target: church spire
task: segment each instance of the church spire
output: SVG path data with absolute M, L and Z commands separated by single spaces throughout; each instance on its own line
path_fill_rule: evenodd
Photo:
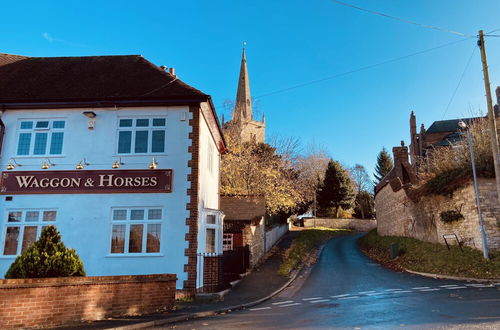
M 250 93 L 250 87 L 247 67 L 246 62 L 246 58 L 245 49 L 243 46 L 242 56 L 238 86 L 236 99 L 236 103 L 233 114 L 233 121 L 250 121 L 253 119 L 251 98 Z

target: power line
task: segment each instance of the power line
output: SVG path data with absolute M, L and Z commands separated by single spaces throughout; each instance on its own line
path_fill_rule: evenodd
M 347 3 L 337 0 L 330 0 L 337 4 L 341 5 L 376 15 L 395 20 L 405 23 L 410 24 L 429 29 L 431 29 L 452 34 L 467 37 L 475 37 L 471 35 L 459 32 L 452 30 L 442 28 L 435 26 L 420 23 L 390 15 L 360 7 Z
M 330 76 L 319 79 L 306 82 L 289 87 L 274 91 L 254 97 L 257 99 L 284 92 L 314 84 L 355 73 L 394 62 L 402 60 L 411 57 L 429 52 L 449 46 L 471 39 L 471 37 L 459 40 L 431 48 L 417 52 L 398 57 L 374 64 L 365 66 L 355 69 L 340 73 Z
M 466 72 L 470 64 L 474 54 L 475 54 L 476 49 L 476 45 L 474 45 L 473 50 L 470 56 L 462 73 L 460 77 L 457 85 L 452 95 L 444 112 L 442 116 L 442 118 L 443 120 L 452 103 L 460 86 Z

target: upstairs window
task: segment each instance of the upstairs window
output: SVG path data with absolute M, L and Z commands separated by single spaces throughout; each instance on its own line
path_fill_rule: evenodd
M 4 234 L 3 255 L 17 255 L 31 246 L 40 235 L 43 228 L 51 224 L 54 225 L 56 220 L 57 214 L 57 210 L 25 209 L 8 211 L 5 223 Z
M 19 132 L 17 148 L 17 156 L 36 156 L 61 155 L 63 146 L 65 124 L 65 120 L 48 120 L 26 121 L 22 120 L 19 124 Z
M 118 154 L 146 154 L 165 153 L 166 122 L 166 118 L 123 118 L 119 120 L 118 139 Z

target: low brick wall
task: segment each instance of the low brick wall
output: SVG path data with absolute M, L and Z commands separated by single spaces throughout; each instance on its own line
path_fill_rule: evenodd
M 309 218 L 304 220 L 304 227 L 323 227 L 341 229 L 351 229 L 362 232 L 366 232 L 371 230 L 377 227 L 377 222 L 373 219 L 344 219 L 322 218 Z
M 0 329 L 39 327 L 48 327 L 77 322 L 99 320 L 109 317 L 144 314 L 169 310 L 173 307 L 175 300 L 176 276 L 171 274 L 160 274 L 156 275 L 128 276 L 82 277 L 0 280 Z

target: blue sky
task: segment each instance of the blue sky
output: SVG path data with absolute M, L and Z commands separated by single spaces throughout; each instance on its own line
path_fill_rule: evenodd
M 306 83 L 463 39 L 459 36 L 399 22 L 336 4 L 330 0 L 301 1 L 297 0 L 207 1 L 86 1 L 28 1 L 3 3 L 0 24 L 0 52 L 36 56 L 55 56 L 141 54 L 156 64 L 175 68 L 180 79 L 211 95 L 219 113 L 230 114 L 221 104 L 235 98 L 242 42 L 246 41 L 252 95 L 256 98 L 257 112 L 266 114 L 268 136 L 277 135 L 299 137 L 305 147 L 312 141 L 325 146 L 332 157 L 347 165 L 362 164 L 372 173 L 376 157 L 382 146 L 389 148 L 409 139 L 408 124 L 410 111 L 415 110 L 418 124 L 423 123 L 428 127 L 433 121 L 467 116 L 486 110 L 479 51 L 475 52 L 456 95 L 445 115 L 445 111 L 477 40 L 471 39 L 413 57 L 280 93 L 273 92 Z M 475 35 L 480 28 L 489 31 L 500 28 L 500 2 L 496 0 L 426 0 L 412 1 L 390 0 L 343 0 L 351 4 L 418 22 Z M 487 45 L 492 86 L 500 85 L 500 38 L 488 38 Z

